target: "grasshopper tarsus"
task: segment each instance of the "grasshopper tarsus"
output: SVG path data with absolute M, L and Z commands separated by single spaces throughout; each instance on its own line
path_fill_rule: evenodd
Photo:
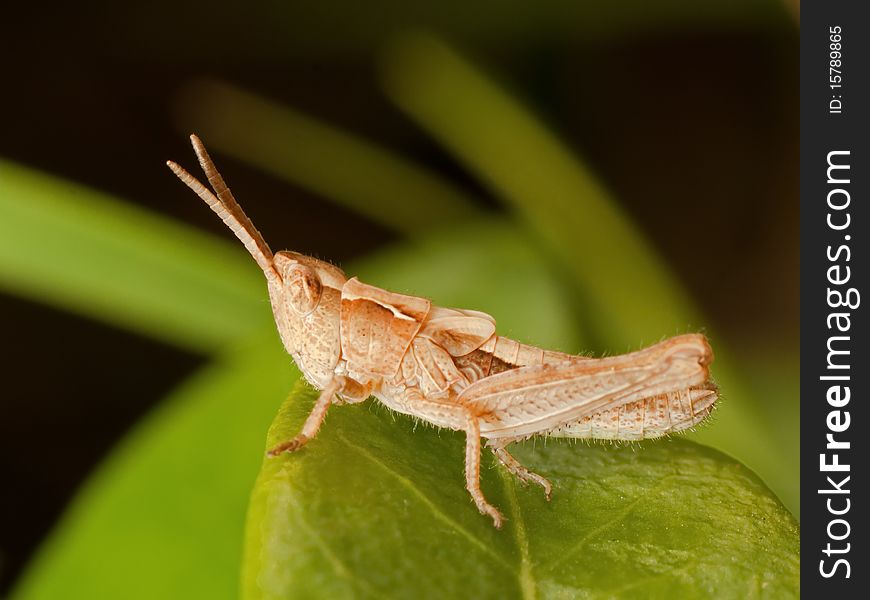
M 547 501 L 550 501 L 552 496 L 552 485 L 550 481 L 544 477 L 530 470 L 523 465 L 507 451 L 505 445 L 495 444 L 490 444 L 491 449 L 498 460 L 511 474 L 515 476 L 526 486 L 530 483 L 534 483 L 542 487 Z M 514 441 L 508 439 L 508 443 Z
M 274 458 L 284 453 L 291 453 L 300 449 L 310 441 L 310 438 L 304 434 L 300 434 L 291 440 L 278 444 L 267 451 L 267 456 Z
M 482 503 L 477 503 L 477 507 L 481 514 L 488 515 L 493 520 L 493 524 L 496 529 L 501 529 L 502 526 L 505 519 L 499 510 L 484 500 Z
M 549 502 L 552 500 L 552 485 L 550 481 L 545 478 L 534 473 L 531 474 L 537 478 L 532 480 L 542 487 L 545 497 L 546 501 Z

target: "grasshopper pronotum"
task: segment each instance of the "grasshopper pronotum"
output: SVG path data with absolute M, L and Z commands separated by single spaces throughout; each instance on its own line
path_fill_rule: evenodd
M 390 292 L 349 278 L 334 265 L 289 250 L 274 254 L 234 198 L 199 139 L 193 134 L 190 139 L 214 193 L 172 160 L 167 163 L 174 173 L 207 203 L 241 241 L 265 274 L 274 316 L 282 342 L 305 377 L 321 393 L 300 434 L 268 451 L 270 457 L 299 449 L 316 436 L 331 403 L 360 403 L 372 395 L 391 409 L 466 434 L 466 487 L 481 513 L 488 514 L 500 528 L 503 515 L 483 497 L 479 483 L 481 437 L 506 469 L 523 481 L 539 484 L 550 499 L 551 482 L 520 464 L 506 449 L 509 444 L 535 435 L 620 440 L 654 438 L 695 426 L 710 413 L 719 393 L 708 377 L 713 354 L 703 334 L 680 335 L 631 354 L 595 359 L 544 350 L 497 335 L 494 318 L 482 312 L 434 306 L 429 299 Z

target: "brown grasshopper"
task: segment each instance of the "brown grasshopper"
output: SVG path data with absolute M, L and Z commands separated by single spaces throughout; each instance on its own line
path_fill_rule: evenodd
M 391 409 L 466 434 L 466 486 L 478 509 L 500 527 L 504 517 L 483 496 L 479 483 L 481 437 L 506 469 L 523 481 L 541 485 L 549 501 L 552 487 L 548 480 L 524 467 L 507 451 L 508 444 L 537 435 L 614 440 L 636 440 L 658 437 L 695 426 L 710 413 L 719 393 L 708 377 L 713 352 L 702 334 L 680 335 L 631 354 L 595 359 L 545 350 L 496 335 L 495 319 L 483 312 L 434 306 L 429 299 L 387 291 L 350 278 L 334 265 L 289 250 L 274 254 L 234 198 L 199 139 L 192 134 L 191 141 L 214 194 L 175 162 L 167 163 L 174 173 L 207 203 L 242 242 L 264 273 L 280 338 L 308 382 L 322 391 L 300 434 L 268 451 L 269 457 L 298 450 L 316 436 L 332 403 L 360 403 L 372 395 Z

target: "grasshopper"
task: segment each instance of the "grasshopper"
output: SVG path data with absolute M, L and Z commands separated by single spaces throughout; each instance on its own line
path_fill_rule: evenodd
M 372 396 L 391 409 L 446 428 L 466 433 L 465 480 L 467 489 L 480 512 L 490 516 L 498 529 L 504 518 L 485 498 L 479 484 L 481 437 L 499 462 L 522 482 L 539 484 L 549 501 L 552 489 L 550 481 L 526 468 L 508 452 L 507 445 L 536 435 L 613 440 L 637 440 L 658 437 L 695 426 L 709 414 L 719 395 L 708 374 L 713 352 L 702 334 L 681 335 L 629 354 L 596 359 L 546 350 L 497 335 L 494 317 L 479 311 L 438 307 L 428 299 L 388 291 L 351 278 L 332 264 L 288 250 L 274 254 L 234 198 L 200 140 L 192 134 L 191 142 L 213 192 L 173 161 L 166 162 L 170 169 L 221 218 L 248 250 L 265 275 L 279 337 L 308 382 L 321 392 L 299 435 L 268 450 L 269 457 L 299 450 L 316 436 L 331 404 L 359 403 Z

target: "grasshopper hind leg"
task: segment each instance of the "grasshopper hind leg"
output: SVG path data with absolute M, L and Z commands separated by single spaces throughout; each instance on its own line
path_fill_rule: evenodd
M 465 469 L 466 487 L 477 508 L 481 514 L 488 515 L 493 521 L 495 527 L 500 528 L 504 520 L 503 514 L 486 500 L 480 487 L 481 440 L 479 419 L 465 407 L 454 404 L 429 400 L 415 390 L 406 397 L 405 403 L 413 406 L 413 414 L 427 421 L 456 430 L 463 430 L 466 436 Z
M 528 469 L 509 453 L 506 447 L 509 444 L 517 440 L 514 438 L 507 438 L 509 439 L 489 440 L 486 447 L 489 447 L 498 460 L 507 470 L 526 484 L 532 482 L 542 487 L 544 491 L 546 499 L 550 502 L 552 493 L 552 485 L 550 481 L 544 477 Z
M 483 514 L 489 515 L 493 520 L 494 525 L 497 529 L 501 528 L 504 517 L 498 510 L 485 499 L 481 490 L 479 477 L 480 469 L 480 441 L 479 424 L 474 416 L 466 414 L 466 486 L 479 511 Z

